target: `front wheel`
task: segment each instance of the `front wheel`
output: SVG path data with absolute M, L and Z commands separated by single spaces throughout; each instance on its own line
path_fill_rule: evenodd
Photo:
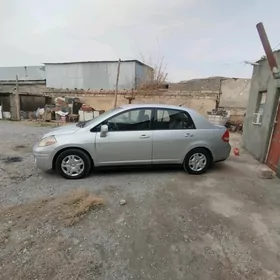
M 55 169 L 64 177 L 67 179 L 80 179 L 86 177 L 89 173 L 91 169 L 91 161 L 88 155 L 84 151 L 77 149 L 69 149 L 64 151 L 57 157 L 55 165 Z
M 196 148 L 192 150 L 187 154 L 183 163 L 184 170 L 189 173 L 192 174 L 200 174 L 204 173 L 211 164 L 212 163 L 212 159 L 211 155 L 209 151 L 203 148 Z

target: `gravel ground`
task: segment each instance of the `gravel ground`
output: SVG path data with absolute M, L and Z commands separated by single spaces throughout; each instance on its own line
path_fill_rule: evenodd
M 217 279 L 259 279 L 272 280 L 280 279 L 280 215 L 280 183 L 279 179 L 263 180 L 259 179 L 256 174 L 258 163 L 242 151 L 240 157 L 231 157 L 227 162 L 215 165 L 207 174 L 199 176 L 191 176 L 178 169 L 166 170 L 130 170 L 100 171 L 83 180 L 73 181 L 66 180 L 51 172 L 45 174 L 35 168 L 33 158 L 31 154 L 32 146 L 49 127 L 39 127 L 12 122 L 0 121 L 0 210 L 12 205 L 25 205 L 40 200 L 54 198 L 76 190 L 85 190 L 104 199 L 104 204 L 100 209 L 89 212 L 75 224 L 70 227 L 42 216 L 42 221 L 33 223 L 27 220 L 19 225 L 14 219 L 0 219 L 0 279 L 158 279 L 199 279 L 204 280 Z M 238 146 L 239 136 L 233 135 L 234 145 Z M 119 204 L 121 200 L 125 200 L 124 205 Z

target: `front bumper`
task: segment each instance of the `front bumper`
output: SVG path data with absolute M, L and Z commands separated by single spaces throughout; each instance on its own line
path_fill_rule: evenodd
M 41 147 L 35 146 L 33 149 L 33 154 L 35 159 L 35 163 L 38 168 L 44 171 L 47 171 L 52 169 L 53 160 L 55 153 L 55 151 L 51 146 L 47 147 Z

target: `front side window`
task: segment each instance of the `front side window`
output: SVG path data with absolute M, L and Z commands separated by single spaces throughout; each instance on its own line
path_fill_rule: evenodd
M 99 120 L 103 118 L 106 118 L 106 116 L 110 115 L 112 112 L 117 111 L 121 108 L 118 107 L 116 108 L 114 108 L 107 111 L 92 119 L 87 121 L 83 121 L 76 124 L 78 125 L 75 126 L 81 127 L 85 127 L 92 126 L 92 124 L 96 122 L 98 123 Z
M 171 130 L 190 129 L 195 129 L 195 126 L 190 116 L 185 112 L 179 110 L 169 109 L 158 109 L 156 113 L 156 115 L 154 127 L 156 130 Z
M 150 128 L 151 122 L 152 110 L 150 109 L 133 109 L 135 110 L 130 110 L 123 113 L 121 113 L 107 120 L 106 123 L 108 126 L 109 131 L 130 131 L 145 130 L 149 130 Z

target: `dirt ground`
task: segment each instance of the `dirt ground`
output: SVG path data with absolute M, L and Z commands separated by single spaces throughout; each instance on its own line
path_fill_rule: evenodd
M 257 177 L 258 163 L 242 150 L 239 157 L 232 155 L 228 161 L 216 165 L 204 175 L 192 176 L 184 173 L 181 169 L 123 170 L 100 171 L 83 180 L 75 181 L 66 180 L 51 172 L 45 174 L 35 168 L 31 150 L 32 146 L 49 127 L 27 126 L 19 123 L 0 121 L 0 279 L 39 279 L 126 279 L 231 280 L 236 279 L 273 280 L 280 279 L 280 179 L 263 180 Z M 233 147 L 240 146 L 240 134 L 231 135 Z M 125 206 L 120 204 L 120 200 L 126 200 Z

